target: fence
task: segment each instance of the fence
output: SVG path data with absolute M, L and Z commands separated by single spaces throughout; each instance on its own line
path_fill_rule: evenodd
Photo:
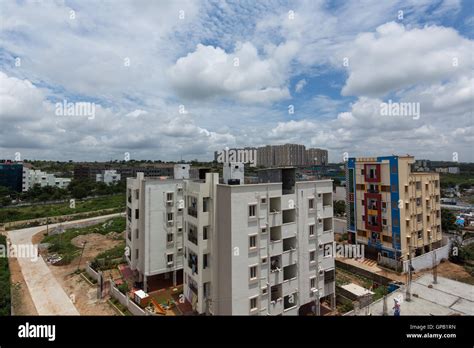
M 119 289 L 115 287 L 115 285 L 112 280 L 111 282 L 110 280 L 110 296 L 116 299 L 132 313 L 133 315 L 140 316 L 148 315 L 146 311 L 145 311 L 133 302 L 128 296 L 121 293 Z
M 449 255 L 449 252 L 451 248 L 452 242 L 450 239 L 447 244 L 444 246 L 416 257 L 412 258 L 411 262 L 412 266 L 415 271 L 432 268 L 433 266 L 433 254 L 436 254 L 436 266 L 440 263 L 442 259 L 448 259 Z M 407 260 L 403 262 L 403 272 L 408 272 L 410 263 L 411 261 Z
M 90 262 L 87 262 L 86 265 L 85 269 L 87 274 L 93 279 L 100 283 L 101 279 L 102 276 L 100 271 L 98 272 L 97 272 L 90 266 Z

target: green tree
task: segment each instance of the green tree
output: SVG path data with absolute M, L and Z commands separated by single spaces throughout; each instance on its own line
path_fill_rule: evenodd
M 441 209 L 441 219 L 442 229 L 443 231 L 456 230 L 457 228 L 456 223 L 455 225 L 456 219 L 456 217 L 453 212 L 447 209 Z
M 335 216 L 336 215 L 341 215 L 345 213 L 345 210 L 346 206 L 345 202 L 341 200 L 336 200 L 338 201 L 334 201 L 333 207 Z

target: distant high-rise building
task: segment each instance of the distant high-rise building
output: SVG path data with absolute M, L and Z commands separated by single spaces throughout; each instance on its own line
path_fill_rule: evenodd
M 20 163 L 2 162 L 0 165 L 0 185 L 8 188 L 14 191 L 20 192 L 22 191 L 23 173 L 23 165 Z
M 306 149 L 305 145 L 295 144 L 284 144 L 282 145 L 268 145 L 256 148 L 245 148 L 242 150 L 256 149 L 257 155 L 256 166 L 267 167 L 272 167 L 295 166 L 299 167 L 303 166 L 322 165 L 326 165 L 328 162 L 328 150 L 313 148 Z M 218 154 L 216 150 L 215 155 L 215 159 L 217 162 Z M 240 149 L 229 149 L 237 151 Z

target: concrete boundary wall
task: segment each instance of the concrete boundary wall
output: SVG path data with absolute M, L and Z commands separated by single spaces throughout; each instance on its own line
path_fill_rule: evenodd
M 90 267 L 90 263 L 88 262 L 87 261 L 85 269 L 87 274 L 92 278 L 96 280 L 99 284 L 100 282 L 101 275 L 100 272 L 96 272 L 95 270 Z
M 442 259 L 448 259 L 449 255 L 449 250 L 450 252 L 452 242 L 450 241 L 444 246 L 439 248 L 432 251 L 416 257 L 412 259 L 412 266 L 416 272 L 417 271 L 425 269 L 429 269 L 433 267 L 433 254 L 436 254 L 436 265 L 439 265 Z M 403 261 L 403 271 L 404 273 L 408 272 L 410 261 Z
M 142 315 L 140 316 L 148 315 L 145 310 L 144 310 L 137 305 L 127 296 L 122 293 L 121 293 L 119 289 L 115 287 L 115 285 L 112 280 L 111 282 L 110 280 L 110 296 L 116 299 L 132 313 L 132 314 L 137 316 Z

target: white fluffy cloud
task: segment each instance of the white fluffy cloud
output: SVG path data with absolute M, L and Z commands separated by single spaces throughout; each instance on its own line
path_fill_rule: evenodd
M 184 57 L 179 58 L 175 65 L 171 67 L 169 73 L 172 84 L 180 95 L 190 98 L 207 98 L 217 96 L 228 96 L 235 97 L 245 102 L 272 102 L 290 97 L 286 85 L 288 65 L 297 48 L 296 43 L 287 43 L 282 46 L 271 48 L 271 56 L 264 58 L 260 57 L 256 48 L 249 41 L 238 45 L 232 53 L 225 52 L 222 48 L 202 45 L 197 45 L 196 50 Z
M 342 90 L 343 95 L 383 96 L 389 92 L 407 88 L 420 84 L 428 84 L 469 74 L 472 69 L 472 42 L 461 36 L 451 28 L 432 26 L 409 29 L 398 23 L 390 22 L 378 27 L 374 33 L 364 33 L 359 35 L 352 46 L 348 54 L 349 62 L 348 70 L 349 76 Z

